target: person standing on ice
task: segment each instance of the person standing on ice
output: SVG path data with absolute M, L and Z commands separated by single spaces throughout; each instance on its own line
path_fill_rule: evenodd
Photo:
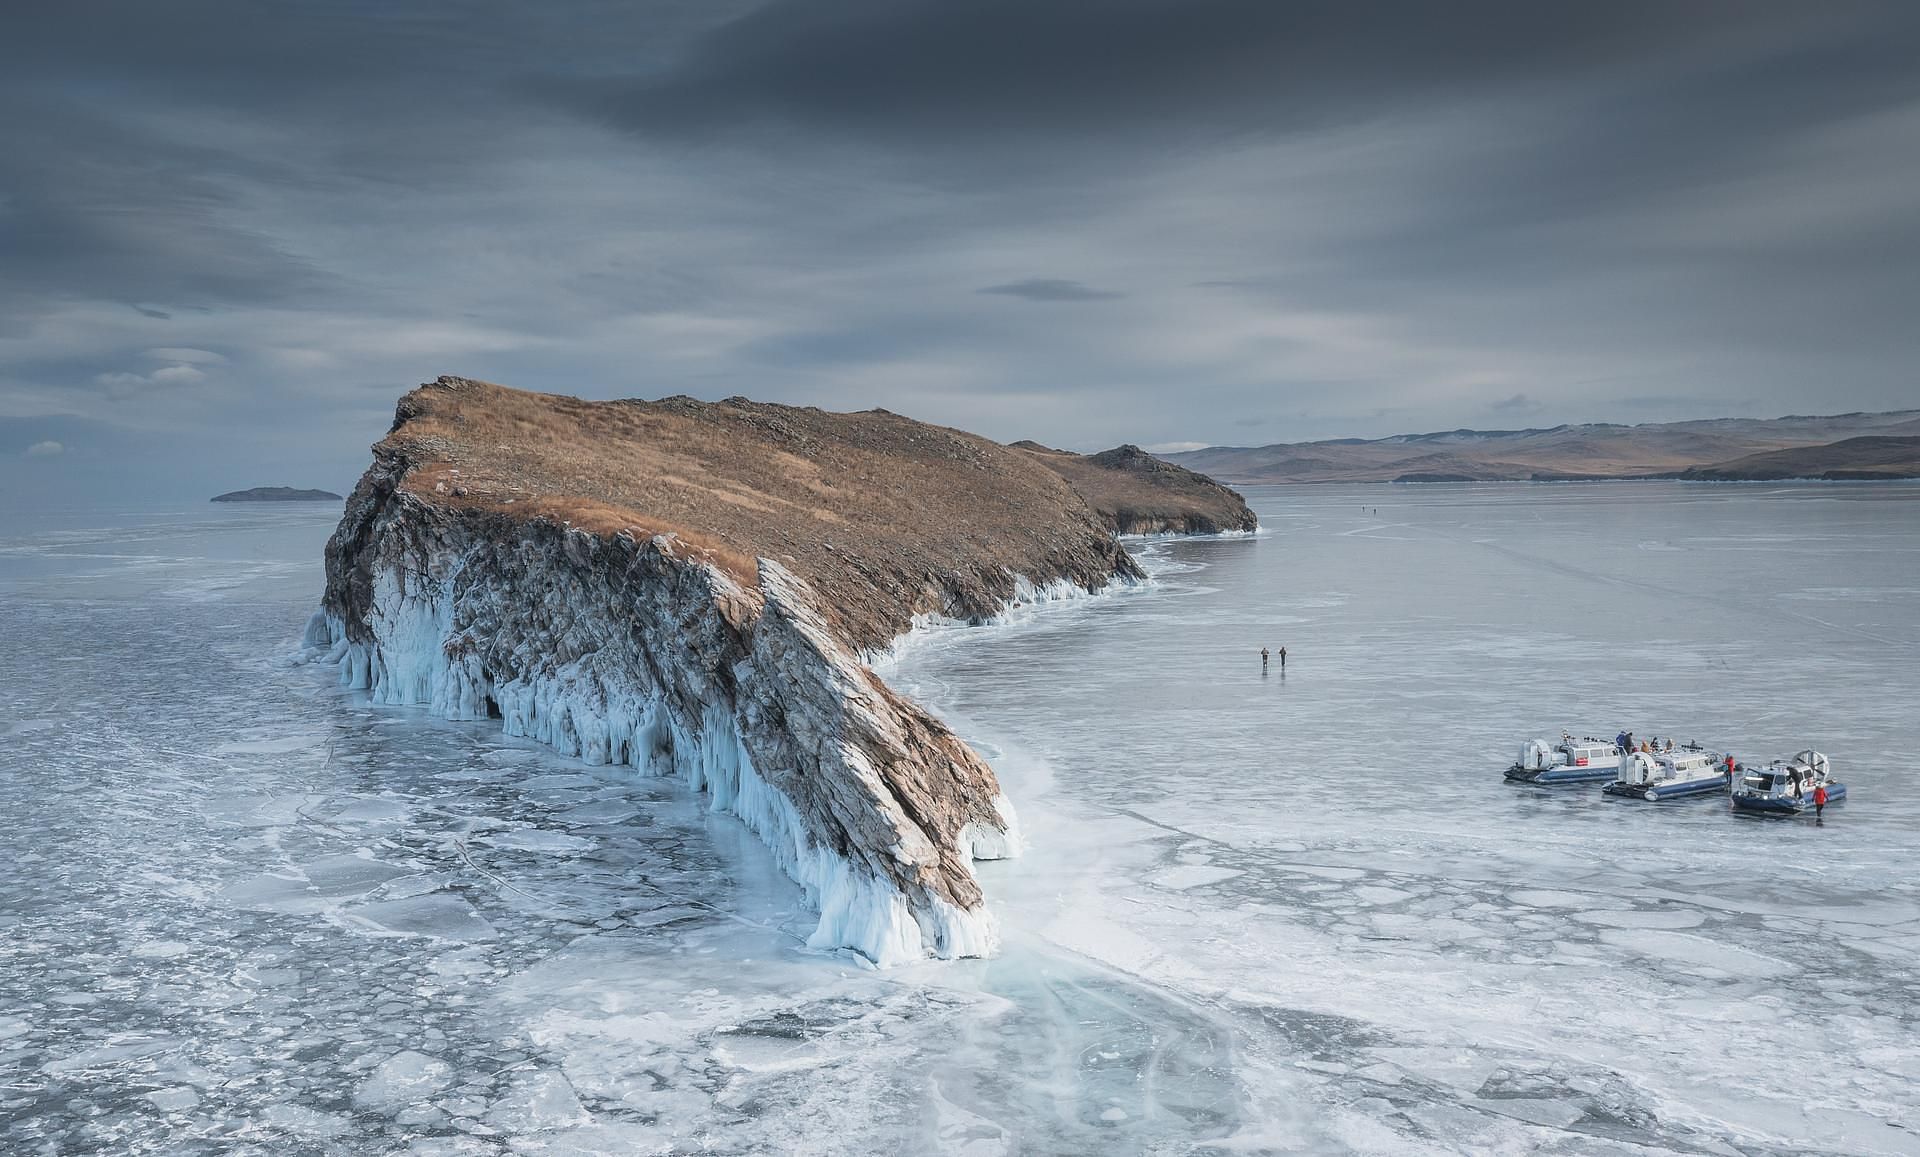
M 1267 672 L 1269 661 L 1269 652 L 1267 648 L 1263 647 L 1260 652 L 1261 656 L 1263 673 Z
M 1287 657 L 1287 651 L 1284 645 L 1279 648 L 1278 655 L 1282 672 L 1284 673 L 1286 667 Z
M 1816 785 L 1813 794 L 1813 800 L 1816 810 L 1816 820 L 1820 819 L 1828 799 L 1827 791 L 1825 785 Z

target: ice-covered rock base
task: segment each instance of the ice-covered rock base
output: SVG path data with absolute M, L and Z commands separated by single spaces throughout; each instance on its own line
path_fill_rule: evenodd
M 304 639 L 309 657 L 338 663 L 341 682 L 385 704 L 422 706 L 452 721 L 498 717 L 509 734 L 531 738 L 592 764 L 625 764 L 652 774 L 676 775 L 755 831 L 821 914 L 809 946 L 850 950 L 875 965 L 991 954 L 998 938 L 969 861 L 1017 852 L 1012 811 L 985 763 L 930 715 L 888 688 L 831 632 L 809 586 L 774 561 L 760 559 L 756 585 L 746 586 L 669 537 L 594 536 L 547 522 L 463 514 L 419 502 L 374 480 L 358 489 L 328 550 L 329 590 Z

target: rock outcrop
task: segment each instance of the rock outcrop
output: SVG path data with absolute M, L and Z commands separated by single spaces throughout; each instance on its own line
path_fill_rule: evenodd
M 1081 455 L 1025 441 L 1011 445 L 1062 476 L 1115 533 L 1120 535 L 1201 534 L 1254 531 L 1258 520 L 1238 493 L 1208 477 L 1155 456 L 1131 444 L 1090 455 Z
M 406 395 L 326 550 L 327 592 L 305 640 L 315 655 L 340 663 L 342 681 L 384 703 L 422 705 L 449 719 L 500 718 L 505 728 L 586 760 L 679 775 L 757 832 L 822 915 L 809 943 L 853 950 L 875 963 L 988 954 L 997 938 L 969 862 L 1015 852 L 1014 816 L 988 765 L 933 717 L 886 686 L 862 661 L 929 614 L 978 621 L 1019 602 L 1097 590 L 1140 573 L 1101 520 L 1056 472 L 989 440 L 876 411 L 848 415 L 732 400 L 593 403 L 445 377 Z

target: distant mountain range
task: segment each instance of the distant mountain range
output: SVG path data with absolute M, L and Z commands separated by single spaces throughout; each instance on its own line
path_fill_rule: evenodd
M 1891 412 L 1753 419 L 1720 419 L 1635 425 L 1587 424 L 1523 430 L 1458 430 L 1372 439 L 1343 439 L 1249 447 L 1215 447 L 1162 455 L 1165 459 L 1229 483 L 1296 482 L 1382 482 L 1541 481 L 1667 477 L 1706 480 L 1920 477 L 1920 409 Z

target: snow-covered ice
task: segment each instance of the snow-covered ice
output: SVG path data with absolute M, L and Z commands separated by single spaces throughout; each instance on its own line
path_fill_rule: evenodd
M 888 678 L 940 711 L 991 759 L 1021 817 L 1027 858 L 979 866 L 1004 938 L 997 958 L 870 972 L 805 946 L 818 918 L 763 842 L 681 782 L 567 760 L 485 722 L 450 723 L 339 690 L 318 670 L 281 665 L 318 589 L 322 512 L 214 510 L 0 529 L 0 785 L 10 804 L 0 879 L 0 1151 L 151 1153 L 865 1152 L 1920 1153 L 1920 800 L 1904 791 L 1920 693 L 1920 487 L 1607 485 L 1255 490 L 1266 535 L 1138 545 L 1158 579 L 1109 597 L 1046 602 L 989 628 L 923 631 L 885 661 Z M 1499 780 L 1518 739 L 1566 726 L 1700 737 L 1761 758 L 1817 744 L 1856 793 L 1821 823 L 1745 821 L 1708 798 L 1652 807 Z M 1556 551 L 1565 540 L 1619 545 L 1572 567 Z M 1289 670 L 1259 675 L 1259 646 L 1289 647 Z

